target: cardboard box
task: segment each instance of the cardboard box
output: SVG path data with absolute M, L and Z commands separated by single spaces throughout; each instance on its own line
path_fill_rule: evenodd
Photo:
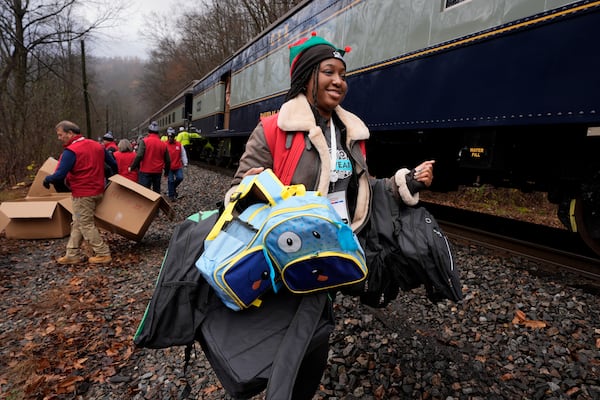
M 46 189 L 43 185 L 43 181 L 46 176 L 53 174 L 56 169 L 58 165 L 58 161 L 50 156 L 44 163 L 40 168 L 37 173 L 35 178 L 27 194 L 26 198 L 33 197 L 38 197 L 47 196 L 51 194 L 56 193 L 56 191 L 53 185 L 50 185 L 50 189 Z
M 70 193 L 57 193 L 52 185 L 49 190 L 43 187 L 43 179 L 54 172 L 58 164 L 57 160 L 50 156 L 39 169 L 26 197 L 16 201 L 3 202 L 0 206 L 0 232 L 6 230 L 6 238 L 17 239 L 37 239 L 62 238 L 69 235 L 72 218 L 72 201 Z
M 71 193 L 57 193 L 52 186 L 50 190 L 43 187 L 43 179 L 54 172 L 59 162 L 50 157 L 40 168 L 25 199 L 12 202 L 5 202 L 0 205 L 0 232 L 5 229 L 7 238 L 20 239 L 62 238 L 70 234 L 72 207 Z M 171 207 L 161 195 L 120 175 L 109 178 L 110 183 L 106 189 L 102 201 L 98 204 L 95 214 L 97 227 L 115 233 L 139 242 L 143 237 L 159 210 L 163 210 L 166 216 L 172 219 L 173 213 Z
M 160 209 L 171 219 L 173 213 L 170 206 L 161 195 L 149 189 L 120 175 L 115 175 L 109 178 L 110 183 L 105 191 L 103 199 L 97 206 L 95 215 L 98 227 L 116 233 L 133 240 L 140 241 Z
M 37 239 L 62 238 L 70 234 L 72 203 L 70 196 L 60 195 L 56 196 L 49 196 L 48 200 L 27 199 L 16 201 L 3 202 L 0 206 L 0 232 L 5 229 L 6 237 L 12 239 Z

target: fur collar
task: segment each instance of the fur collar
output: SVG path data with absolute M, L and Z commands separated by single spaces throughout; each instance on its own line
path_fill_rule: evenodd
M 283 104 L 280 110 L 278 120 L 278 127 L 285 131 L 307 131 L 309 132 L 317 127 L 315 119 L 309 103 L 305 95 L 301 94 L 296 97 Z M 345 110 L 341 106 L 337 106 L 334 111 L 346 127 L 348 141 L 367 140 L 369 137 L 369 131 L 363 121 L 354 114 Z
M 302 131 L 308 132 L 308 137 L 318 153 L 321 161 L 321 168 L 318 187 L 319 192 L 324 193 L 328 193 L 330 164 L 329 149 L 324 135 L 321 129 L 317 124 L 311 107 L 305 95 L 301 94 L 283 104 L 279 112 L 277 126 L 284 131 L 289 131 L 293 132 Z M 369 131 L 365 124 L 355 115 L 345 110 L 341 107 L 337 106 L 334 111 L 346 127 L 346 145 L 350 149 L 352 142 L 359 140 L 365 140 L 369 138 Z

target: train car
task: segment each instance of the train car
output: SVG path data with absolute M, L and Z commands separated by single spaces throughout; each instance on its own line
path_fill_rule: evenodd
M 425 159 L 436 159 L 434 190 L 447 191 L 461 185 L 484 184 L 547 192 L 550 201 L 557 204 L 561 221 L 600 255 L 600 72 L 600 55 L 594 44 L 600 33 L 600 1 L 538 0 L 320 0 L 301 3 L 193 86 L 191 122 L 213 146 L 216 161 L 234 165 L 242 152 L 246 140 L 261 116 L 276 113 L 289 86 L 289 45 L 314 31 L 341 47 L 350 46 L 353 50 L 345 56 L 349 90 L 342 106 L 362 117 L 371 132 L 367 155 L 372 175 L 389 176 L 397 167 L 414 165 Z

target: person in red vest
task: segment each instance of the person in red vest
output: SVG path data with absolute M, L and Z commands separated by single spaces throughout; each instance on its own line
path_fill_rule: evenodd
M 118 147 L 116 143 L 114 141 L 114 137 L 111 131 L 109 131 L 104 135 L 102 139 L 104 147 L 110 152 L 113 153 L 117 151 L 118 151 Z
M 131 143 L 128 139 L 121 139 L 118 144 L 118 151 L 113 153 L 115 159 L 118 167 L 118 174 L 119 174 L 135 182 L 139 181 L 138 180 L 138 172 L 135 170 L 130 171 L 129 167 L 133 162 L 137 154 L 133 151 L 133 147 Z
M 171 126 L 167 130 L 167 146 L 169 153 L 171 164 L 168 176 L 168 196 L 171 201 L 176 201 L 178 196 L 177 192 L 177 188 L 184 179 L 183 168 L 187 167 L 188 161 L 186 151 L 183 145 L 175 139 L 175 131 Z
M 95 255 L 88 258 L 88 262 L 94 264 L 106 264 L 112 261 L 109 247 L 102 237 L 95 224 L 94 217 L 96 207 L 103 197 L 105 185 L 105 178 L 104 169 L 105 163 L 115 170 L 117 166 L 113 158 L 103 146 L 95 141 L 81 136 L 79 126 L 70 121 L 61 121 L 56 126 L 57 137 L 63 144 L 64 150 L 60 157 L 58 166 L 54 173 L 46 177 L 43 182 L 44 187 L 49 188 L 50 184 L 61 183 L 66 177 L 66 183 L 71 188 L 73 210 L 71 231 L 65 255 L 57 259 L 58 264 L 78 264 L 84 262 L 80 248 L 81 244 L 84 239 L 88 242 Z
M 159 129 L 157 121 L 153 121 L 148 128 L 148 135 L 140 141 L 135 159 L 129 168 L 129 172 L 139 168 L 138 179 L 138 183 L 161 194 L 161 176 L 164 171 L 164 176 L 167 177 L 171 167 L 171 163 L 166 143 L 162 141 L 159 136 Z
M 372 207 L 371 185 L 374 178 L 369 175 L 366 159 L 366 142 L 370 134 L 366 125 L 358 116 L 340 107 L 348 89 L 345 55 L 351 48 L 341 49 L 315 34 L 311 37 L 301 39 L 290 46 L 289 60 L 291 81 L 290 88 L 278 113 L 261 119 L 247 141 L 230 189 L 225 198 L 226 204 L 245 176 L 256 174 L 269 167 L 284 184 L 303 184 L 307 190 L 318 190 L 323 196 L 327 196 L 338 213 L 357 235 L 368 225 Z M 398 204 L 415 205 L 419 201 L 418 191 L 432 185 L 434 160 L 426 160 L 413 169 L 401 168 L 391 177 L 382 179 L 386 188 L 394 197 Z M 326 341 L 305 355 L 295 380 L 293 399 L 312 399 L 327 364 L 328 345 Z M 327 296 L 327 292 L 314 295 Z

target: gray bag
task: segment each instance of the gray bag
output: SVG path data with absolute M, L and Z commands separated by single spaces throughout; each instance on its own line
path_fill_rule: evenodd
M 318 386 L 326 364 L 329 336 L 334 327 L 333 312 L 327 293 L 319 293 L 298 296 L 282 290 L 275 294 L 271 292 L 264 297 L 261 307 L 238 311 L 234 311 L 221 304 L 210 311 L 202 323 L 198 337 L 205 354 L 222 385 L 228 393 L 236 398 L 250 398 L 267 388 L 266 400 L 284 400 L 293 398 L 306 398 L 311 399 Z M 297 394 L 306 390 L 305 396 Z

